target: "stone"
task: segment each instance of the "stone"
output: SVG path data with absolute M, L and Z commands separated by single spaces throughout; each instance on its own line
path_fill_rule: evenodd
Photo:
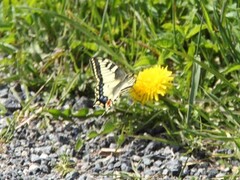
M 213 178 L 218 174 L 218 170 L 216 169 L 210 169 L 208 172 L 208 178 Z
M 70 145 L 65 144 L 63 145 L 58 149 L 56 153 L 57 153 L 58 155 L 67 154 L 71 151 L 71 149 Z
M 39 164 L 35 163 L 32 163 L 29 167 L 29 169 L 28 170 L 30 175 L 36 174 L 40 169 L 40 168 Z
M 154 164 L 153 162 L 154 166 L 159 167 L 161 166 L 163 162 L 160 160 L 155 161 Z
M 116 168 L 120 168 L 121 164 L 121 162 L 119 161 L 115 163 L 114 166 L 114 170 Z
M 140 164 L 137 168 L 138 171 L 143 171 L 144 169 L 144 165 L 142 164 Z
M 7 98 L 8 97 L 9 89 L 6 85 L 0 85 L 0 98 Z
M 47 155 L 49 154 L 43 153 L 42 153 L 39 158 L 41 159 L 39 160 L 50 160 L 49 156 Z
M 110 143 L 109 148 L 114 149 L 118 148 L 117 147 L 117 144 L 115 143 Z
M 173 176 L 178 176 L 179 175 L 181 171 L 182 165 L 180 161 L 176 159 L 172 159 L 174 160 L 170 160 L 166 165 L 168 169 Z
M 193 175 L 197 176 L 200 176 L 206 174 L 206 170 L 202 168 L 201 168 L 199 169 L 198 169 L 196 173 Z
M 141 157 L 137 155 L 133 155 L 132 158 L 133 161 L 138 162 L 141 160 Z
M 113 170 L 114 168 L 114 166 L 111 162 L 109 165 L 108 163 L 107 169 L 109 170 Z
M 28 157 L 29 153 L 27 150 L 23 150 L 21 153 L 21 156 L 24 157 Z
M 151 151 L 154 151 L 158 149 L 162 146 L 162 143 L 152 141 L 152 142 L 149 143 L 146 147 L 144 151 L 145 151 L 145 154 L 150 154 Z
M 11 111 L 12 112 L 16 110 L 21 108 L 21 104 L 13 97 L 8 97 L 4 103 L 5 108 Z
M 44 164 L 41 164 L 43 165 L 39 165 L 41 166 L 39 167 L 42 172 L 46 173 L 50 173 L 50 170 L 48 166 Z
M 125 163 L 125 162 L 121 164 L 121 170 L 127 172 L 131 171 L 132 169 L 129 163 Z
M 163 149 L 163 154 L 165 155 L 172 154 L 172 150 L 173 152 L 172 147 L 168 146 L 167 146 Z
M 102 169 L 103 163 L 101 162 L 97 162 L 95 165 L 94 169 L 93 167 L 93 172 L 99 173 Z
M 41 159 L 40 158 L 37 154 L 31 154 L 30 158 L 31 162 L 33 162 L 40 163 Z
M 20 157 L 22 153 L 23 149 L 23 147 L 21 146 L 17 147 L 15 149 L 15 155 L 16 157 Z
M 155 173 L 156 173 L 160 172 L 161 168 L 160 167 L 152 166 L 150 169 Z
M 143 157 L 142 160 L 144 165 L 148 166 L 152 164 L 152 163 L 151 159 L 147 157 Z
M 76 171 L 71 171 L 73 172 L 68 173 L 65 178 L 67 180 L 72 180 L 77 179 L 80 175 L 80 173 Z
M 162 173 L 162 175 L 167 175 L 169 171 L 168 169 L 164 169 Z
M 50 146 L 45 146 L 41 148 L 43 153 L 50 154 L 52 150 L 52 147 Z
M 150 176 L 154 175 L 154 171 L 150 169 L 146 169 L 144 172 L 144 174 Z

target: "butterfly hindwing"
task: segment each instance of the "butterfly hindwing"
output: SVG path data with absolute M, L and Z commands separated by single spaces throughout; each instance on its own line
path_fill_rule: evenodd
M 106 58 L 105 58 L 96 57 L 91 59 L 92 68 L 97 81 L 97 84 L 95 90 L 95 105 L 99 105 L 104 107 L 107 109 L 106 110 L 112 106 L 112 104 L 118 97 L 121 93 L 127 90 L 132 86 L 135 81 L 135 79 L 132 75 L 130 76 L 128 75 L 114 63 L 110 60 Z

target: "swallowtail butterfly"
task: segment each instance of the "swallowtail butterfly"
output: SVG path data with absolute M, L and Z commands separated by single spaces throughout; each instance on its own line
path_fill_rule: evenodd
M 93 71 L 94 74 L 97 81 L 96 87 L 95 90 L 95 99 L 94 106 L 99 106 L 103 107 L 107 111 L 112 105 L 115 100 L 125 91 L 132 87 L 135 81 L 135 79 L 133 75 L 129 75 L 124 71 L 118 67 L 115 63 L 110 60 L 106 58 L 96 57 L 95 57 L 91 59 L 91 63 Z

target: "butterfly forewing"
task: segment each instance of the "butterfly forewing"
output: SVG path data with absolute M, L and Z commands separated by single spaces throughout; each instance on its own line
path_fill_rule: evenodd
M 98 57 L 99 58 L 92 58 L 91 61 L 93 71 L 95 76 L 97 80 L 97 84 L 95 90 L 95 105 L 101 105 L 105 107 L 107 109 L 111 106 L 113 101 L 116 100 L 121 93 L 127 90 L 132 86 L 136 79 L 132 76 L 127 75 L 127 74 L 114 63 L 110 60 L 106 58 L 102 58 Z

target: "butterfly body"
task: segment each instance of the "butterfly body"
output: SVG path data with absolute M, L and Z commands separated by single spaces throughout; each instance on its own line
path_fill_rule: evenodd
M 107 110 L 111 107 L 113 103 L 122 93 L 126 91 L 133 86 L 135 79 L 133 75 L 129 75 L 121 69 L 114 63 L 110 60 L 106 58 L 105 58 L 96 57 L 91 59 L 91 63 L 94 74 L 97 81 L 97 84 L 95 90 L 95 99 L 94 106 L 101 106 L 105 108 Z

